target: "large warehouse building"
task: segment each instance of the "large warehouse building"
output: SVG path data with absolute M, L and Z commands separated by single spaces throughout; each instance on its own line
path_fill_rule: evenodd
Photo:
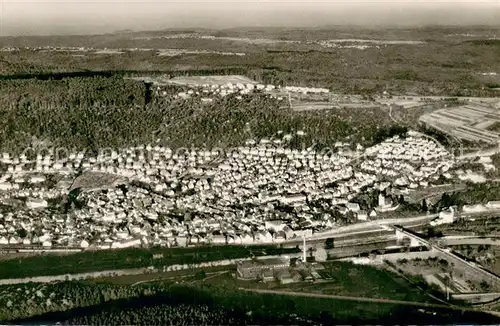
M 245 279 L 256 279 L 260 278 L 267 279 L 274 278 L 275 274 L 284 270 L 290 268 L 290 257 L 285 256 L 285 257 L 276 258 L 258 259 L 251 260 L 247 261 L 243 261 L 237 264 L 237 271 L 238 277 Z

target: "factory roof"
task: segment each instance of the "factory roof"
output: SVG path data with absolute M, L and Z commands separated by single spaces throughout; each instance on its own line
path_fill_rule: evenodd
M 259 259 L 249 260 L 243 261 L 239 263 L 239 266 L 243 268 L 249 268 L 261 266 L 272 266 L 288 264 L 290 263 L 290 258 L 288 257 L 281 257 L 279 258 L 273 258 Z

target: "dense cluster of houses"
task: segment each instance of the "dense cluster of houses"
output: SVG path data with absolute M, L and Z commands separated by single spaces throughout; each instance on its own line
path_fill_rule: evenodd
M 381 193 L 378 206 L 369 211 L 362 211 L 355 199 L 361 193 L 374 190 L 383 190 L 390 186 L 408 189 L 428 186 L 444 172 L 452 168 L 453 162 L 449 154 L 430 140 L 417 136 L 400 137 L 396 136 L 370 148 L 359 146 L 353 151 L 342 151 L 341 147 L 320 153 L 313 150 L 295 150 L 264 140 L 223 152 L 212 150 L 174 150 L 160 146 L 141 146 L 119 150 L 102 152 L 90 158 L 82 152 L 69 154 L 66 158 L 57 160 L 49 153 L 15 157 L 5 153 L 0 156 L 0 202 L 4 205 L 0 212 L 0 244 L 37 244 L 47 246 L 67 246 L 87 248 L 110 248 L 145 245 L 184 246 L 192 244 L 211 243 L 226 244 L 275 243 L 310 235 L 314 232 L 328 230 L 347 222 L 338 217 L 349 214 L 359 221 L 376 218 L 377 214 L 395 208 Z M 77 200 L 83 205 L 62 211 L 53 207 L 67 201 L 69 191 L 81 176 L 94 174 L 109 175 L 120 177 L 121 182 L 103 187 L 82 186 Z M 75 181 L 76 174 L 84 171 Z
M 410 136 L 404 139 L 398 137 L 394 137 L 365 151 L 365 158 L 361 164 L 362 169 L 376 174 L 381 175 L 390 180 L 398 187 L 410 189 L 416 189 L 420 187 L 429 187 L 429 181 L 438 180 L 440 176 L 444 174 L 452 178 L 453 176 L 446 173 L 453 167 L 454 163 L 451 154 L 431 140 L 417 136 L 415 137 Z
M 231 94 L 235 94 L 237 99 L 241 100 L 244 95 L 248 95 L 257 92 L 267 94 L 272 97 L 282 101 L 288 94 L 328 94 L 330 89 L 312 87 L 290 86 L 284 86 L 282 87 L 269 84 L 265 85 L 264 84 L 242 83 L 228 83 L 223 85 L 215 84 L 189 85 L 188 90 L 177 93 L 174 97 L 183 99 L 187 99 L 195 97 L 201 97 L 201 102 L 212 102 L 214 98 L 227 96 Z M 162 91 L 159 87 L 158 92 L 160 96 L 169 96 L 168 91 Z
M 271 85 L 265 85 L 259 84 L 255 85 L 251 83 L 243 84 L 245 83 L 238 83 L 236 84 L 228 83 L 223 85 L 213 84 L 208 84 L 187 86 L 190 88 L 187 91 L 176 94 L 177 98 L 187 99 L 196 96 L 202 96 L 202 102 L 211 102 L 216 97 L 224 97 L 231 94 L 236 94 L 236 99 L 242 99 L 242 95 L 247 95 L 253 93 L 254 91 L 269 92 L 275 89 L 275 86 Z M 164 96 L 168 95 L 167 94 L 166 90 L 161 94 Z

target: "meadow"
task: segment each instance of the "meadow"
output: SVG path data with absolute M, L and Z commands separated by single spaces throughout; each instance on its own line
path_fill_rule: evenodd
M 255 256 L 277 255 L 298 252 L 297 248 L 280 248 L 272 246 L 209 246 L 193 248 L 157 248 L 141 249 L 137 248 L 113 250 L 89 251 L 65 255 L 44 255 L 28 257 L 21 259 L 0 260 L 0 279 L 23 278 L 27 277 L 60 275 L 113 270 L 155 267 L 160 268 L 164 266 L 190 264 L 223 260 L 248 258 Z

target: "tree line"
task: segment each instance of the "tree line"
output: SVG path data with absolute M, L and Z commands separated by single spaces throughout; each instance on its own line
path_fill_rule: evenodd
M 318 148 L 331 146 L 337 141 L 355 137 L 368 143 L 378 141 L 387 134 L 378 126 L 384 122 L 376 110 L 365 112 L 367 123 L 359 123 L 348 110 L 298 113 L 282 107 L 277 100 L 264 95 L 249 96 L 240 101 L 233 96 L 221 98 L 208 105 L 202 105 L 198 99 L 180 100 L 170 96 L 165 97 L 153 96 L 144 83 L 115 77 L 101 77 L 88 78 L 64 78 L 60 80 L 26 80 L 0 81 L 0 137 L 3 150 L 14 152 L 22 150 L 32 142 L 33 138 L 67 148 L 94 150 L 104 147 L 120 147 L 151 143 L 157 143 L 175 148 L 180 147 L 223 147 L 241 146 L 250 136 L 257 139 L 276 137 L 279 132 L 295 134 L 298 130 L 305 131 L 305 136 L 294 138 L 289 145 L 297 148 L 314 145 Z M 401 130 L 389 130 L 388 134 L 397 133 Z

